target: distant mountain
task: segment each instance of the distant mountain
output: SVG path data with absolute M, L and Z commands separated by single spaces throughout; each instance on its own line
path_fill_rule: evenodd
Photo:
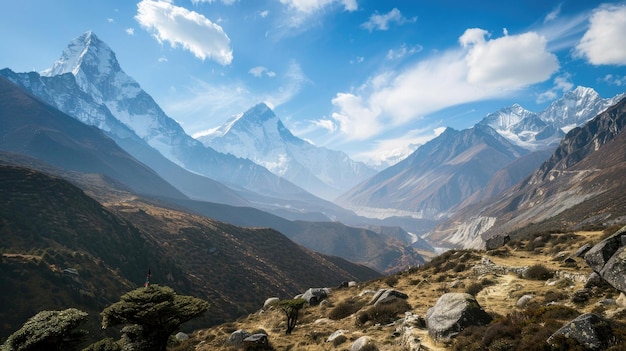
M 3 69 L 2 74 L 42 99 L 83 122 L 93 125 L 127 142 L 120 142 L 121 146 L 125 147 L 139 159 L 170 178 L 170 182 L 183 188 L 190 174 L 175 170 L 135 140 L 131 140 L 134 134 L 155 149 L 171 162 L 191 172 L 216 180 L 237 192 L 237 196 L 228 196 L 225 189 L 219 189 L 228 203 L 242 203 L 241 198 L 261 208 L 270 209 L 284 209 L 291 206 L 291 212 L 323 212 L 344 211 L 331 203 L 320 199 L 251 161 L 220 153 L 187 135 L 179 124 L 165 114 L 155 101 L 137 83 L 122 70 L 113 51 L 92 32 L 88 32 L 71 41 L 53 67 L 42 72 L 41 76 L 35 73 L 17 74 Z M 200 189 L 194 196 L 209 196 L 202 200 L 217 201 L 210 194 Z M 194 183 L 203 183 L 196 176 Z M 187 186 L 186 191 L 194 192 Z M 214 183 L 211 188 L 218 189 Z M 186 177 L 181 179 L 176 176 Z
M 295 184 L 318 196 L 332 201 L 339 195 L 363 180 L 373 175 L 376 172 L 360 162 L 352 161 L 346 153 L 316 146 L 295 136 L 286 128 L 282 122 L 266 104 L 261 103 L 228 121 L 215 131 L 198 139 L 206 145 L 224 153 L 232 154 L 238 157 L 245 158 L 263 166 L 275 174 L 289 180 Z
M 626 97 L 615 105 L 600 114 L 584 125 L 570 130 L 558 147 L 540 167 L 528 177 L 497 197 L 462 210 L 427 235 L 429 239 L 447 242 L 466 247 L 484 247 L 486 240 L 507 235 L 522 235 L 532 232 L 539 232 L 553 230 L 572 230 L 598 224 L 607 225 L 626 222 L 626 133 L 623 129 L 626 125 Z
M 508 107 L 487 115 L 479 124 L 488 125 L 516 145 L 532 151 L 550 149 L 556 147 L 567 132 L 572 129 L 583 124 L 616 103 L 624 94 L 611 98 L 602 98 L 594 89 L 580 86 L 572 91 L 565 93 L 560 99 L 556 100 L 540 113 L 536 113 L 526 110 L 518 104 Z
M 512 144 L 489 126 L 479 124 L 473 128 L 459 131 L 449 128 L 439 136 L 419 148 L 411 155 L 394 166 L 390 167 L 352 189 L 338 199 L 338 203 L 364 216 L 381 216 L 402 215 L 423 218 L 437 219 L 448 216 L 453 207 L 486 185 L 494 173 L 529 152 Z
M 118 300 L 121 295 L 143 284 L 150 268 L 152 283 L 170 286 L 180 293 L 196 296 L 210 301 L 212 309 L 197 322 L 205 326 L 234 319 L 257 311 L 268 296 L 292 297 L 311 287 L 333 287 L 350 280 L 363 281 L 378 277 L 378 273 L 366 267 L 350 263 L 340 258 L 321 255 L 296 244 L 275 230 L 264 228 L 243 228 L 176 210 L 136 196 L 103 190 L 109 202 L 104 206 L 67 181 L 35 170 L 5 164 L 0 160 L 0 237 L 2 241 L 2 253 L 0 259 L 0 297 L 4 302 L 0 307 L 0 339 L 13 332 L 38 310 L 58 310 L 72 306 L 89 312 L 91 338 L 102 339 L 99 316 L 103 308 Z
M 0 77 L 0 150 L 15 152 L 31 156 L 61 168 L 86 173 L 102 174 L 124 185 L 134 192 L 145 195 L 178 198 L 187 198 L 183 194 L 172 186 L 151 169 L 136 160 L 98 129 L 84 124 L 58 110 L 27 93 L 5 78 Z

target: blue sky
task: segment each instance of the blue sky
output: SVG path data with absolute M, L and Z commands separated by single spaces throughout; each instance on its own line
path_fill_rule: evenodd
M 262 101 L 269 103 L 292 133 L 317 145 L 344 151 L 357 160 L 386 156 L 413 143 L 424 143 L 448 126 L 458 129 L 470 127 L 489 113 L 516 102 L 535 112 L 578 85 L 594 87 L 604 98 L 626 91 L 626 1 L 510 1 L 276 0 L 90 0 L 25 0 L 3 2 L 0 14 L 0 68 L 8 67 L 18 72 L 41 71 L 52 66 L 71 39 L 91 30 L 114 50 L 121 65 L 190 135 L 199 135 L 224 123 L 228 118 Z

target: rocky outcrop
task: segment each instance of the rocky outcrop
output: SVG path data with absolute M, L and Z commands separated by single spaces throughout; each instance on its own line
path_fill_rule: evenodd
M 377 306 L 383 304 L 389 303 L 394 301 L 397 299 L 407 299 L 408 295 L 394 289 L 379 289 L 370 302 L 370 304 Z
M 486 325 L 493 320 L 491 316 L 485 312 L 472 295 L 465 293 L 447 293 L 440 297 L 434 307 L 428 309 L 426 316 L 426 322 L 430 336 L 439 341 L 448 341 L 460 333 L 461 331 L 470 326 Z
M 626 292 L 626 225 L 611 236 L 603 240 L 591 248 L 584 256 L 585 260 L 594 271 L 600 275 L 603 279 L 614 287 L 622 292 Z
M 558 330 L 548 339 L 548 343 L 554 346 L 559 345 L 562 341 L 558 340 L 563 337 L 567 339 L 572 338 L 576 340 L 590 350 L 603 350 L 608 347 L 613 335 L 611 330 L 610 323 L 596 314 L 588 313 L 580 316 L 569 322 L 564 326 Z
M 227 344 L 232 346 L 235 348 L 240 348 L 243 346 L 243 342 L 246 338 L 250 336 L 252 334 L 244 330 L 240 329 L 235 331 L 229 336 L 227 340 Z
M 327 297 L 330 292 L 330 289 L 326 288 L 309 288 L 305 293 L 300 296 L 300 298 L 305 299 L 309 305 L 314 306 L 318 305 Z

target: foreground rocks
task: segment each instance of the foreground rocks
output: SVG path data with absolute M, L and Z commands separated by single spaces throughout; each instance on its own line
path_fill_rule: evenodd
M 575 339 L 586 348 L 592 350 L 602 350 L 607 348 L 613 336 L 610 323 L 603 318 L 595 314 L 589 313 L 580 316 L 569 322 L 557 331 L 548 339 L 548 343 L 554 346 L 564 346 L 559 344 L 559 336 L 566 339 L 571 338 Z
M 439 341 L 449 341 L 464 329 L 470 326 L 486 325 L 491 322 L 492 317 L 484 311 L 472 295 L 465 293 L 447 293 L 440 297 L 434 307 L 428 309 L 426 316 L 426 322 L 430 336 Z
M 626 292 L 626 281 L 625 277 L 626 271 L 626 225 L 611 236 L 603 240 L 591 248 L 584 256 L 585 260 L 592 269 L 600 275 L 603 279 L 614 287 L 622 292 Z

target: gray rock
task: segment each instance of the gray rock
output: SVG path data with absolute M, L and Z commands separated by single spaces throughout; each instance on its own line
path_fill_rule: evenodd
M 426 322 L 430 336 L 439 341 L 449 341 L 467 327 L 477 325 L 485 325 L 492 321 L 492 317 L 484 311 L 472 295 L 465 293 L 447 293 L 440 297 L 434 307 L 428 309 L 426 316 Z
M 338 330 L 334 332 L 328 337 L 327 342 L 329 342 L 333 344 L 333 346 L 337 346 L 341 344 L 347 340 L 347 338 L 344 334 L 349 331 L 345 330 Z
M 245 350 L 255 350 L 267 348 L 269 346 L 269 342 L 268 335 L 263 333 L 257 333 L 259 334 L 254 334 L 247 337 L 243 340 L 243 345 Z
M 534 296 L 529 294 L 521 296 L 516 303 L 516 307 L 520 308 L 524 308 L 534 297 Z
M 239 348 L 243 346 L 243 343 L 244 339 L 245 339 L 251 335 L 250 333 L 241 329 L 240 329 L 232 333 L 231 333 L 231 334 L 227 340 L 227 344 L 228 344 L 236 348 Z
M 585 288 L 599 287 L 606 283 L 603 279 L 598 273 L 594 272 L 592 272 L 587 279 L 584 285 Z
M 277 297 L 271 297 L 267 299 L 266 299 L 264 303 L 263 308 L 266 309 L 273 305 L 274 304 L 280 301 L 281 300 Z
M 592 247 L 590 244 L 586 244 L 582 246 L 573 254 L 573 257 L 583 257 Z
M 378 350 L 378 348 L 370 337 L 366 336 L 363 336 L 354 341 L 350 348 L 350 351 L 360 351 L 364 350 L 373 351 Z
M 508 235 L 496 235 L 486 240 L 486 249 L 489 250 L 495 249 L 505 245 L 506 243 L 510 241 L 510 236 Z
M 181 341 L 188 340 L 189 338 L 189 337 L 186 333 L 182 332 L 180 332 L 175 335 L 176 340 Z
M 408 295 L 402 292 L 398 291 L 394 289 L 379 289 L 374 296 L 370 302 L 370 304 L 377 306 L 381 304 L 389 303 L 399 298 L 402 299 L 408 299 Z
M 619 231 L 592 247 L 584 256 L 585 260 L 593 270 L 599 274 L 603 279 L 615 288 L 626 293 L 626 225 L 619 230 Z
M 611 330 L 610 323 L 596 314 L 588 313 L 580 316 L 569 322 L 548 338 L 548 343 L 555 346 L 558 342 L 557 336 L 561 335 L 566 338 L 573 338 L 583 345 L 587 348 L 593 350 L 599 350 L 606 349 L 613 335 Z
M 301 298 L 306 300 L 309 305 L 314 306 L 319 305 L 323 299 L 324 300 L 328 296 L 329 290 L 330 289 L 324 288 L 310 288 L 303 294 L 302 294 Z

